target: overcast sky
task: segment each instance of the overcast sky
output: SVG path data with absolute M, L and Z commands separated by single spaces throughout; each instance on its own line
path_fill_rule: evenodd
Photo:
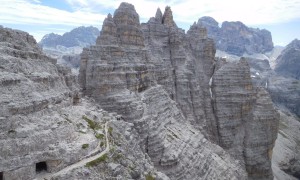
M 203 16 L 211 16 L 219 22 L 219 26 L 224 21 L 240 21 L 251 27 L 265 29 L 271 31 L 273 38 L 274 45 L 285 45 L 296 38 L 300 39 L 300 0 L 207 0 L 126 0 L 133 5 L 140 16 L 140 22 L 147 22 L 149 18 L 154 16 L 158 6 L 163 11 L 166 5 L 171 6 L 173 13 L 174 19 L 178 26 L 188 31 L 191 24 Z M 20 29 L 28 32 L 34 36 L 39 41 L 45 34 L 53 32 L 58 34 L 62 34 L 78 26 L 94 26 L 100 29 L 103 21 L 109 12 L 112 14 L 122 1 L 116 0 L 0 0 L 0 25 L 16 29 Z

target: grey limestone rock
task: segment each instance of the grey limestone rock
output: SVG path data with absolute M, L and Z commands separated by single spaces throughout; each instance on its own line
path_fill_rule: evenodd
M 214 73 L 212 81 L 212 94 L 214 101 L 214 112 L 216 117 L 219 136 L 219 144 L 234 157 L 243 161 L 249 176 L 249 179 L 273 179 L 271 164 L 272 151 L 277 135 L 279 115 L 273 106 L 272 101 L 267 91 L 262 88 L 253 87 L 250 75 L 250 69 L 246 59 L 242 58 L 239 62 L 227 63 L 222 66 Z
M 238 64 L 222 63 L 215 61 L 215 46 L 213 40 L 207 37 L 206 29 L 194 24 L 186 34 L 183 30 L 177 27 L 173 19 L 171 10 L 167 6 L 161 20 L 160 10 L 146 23 L 140 25 L 137 14 L 133 6 L 123 2 L 113 15 L 109 15 L 104 22 L 97 44 L 83 50 L 81 57 L 80 82 L 84 94 L 91 97 L 106 110 L 120 114 L 125 121 L 133 124 L 139 135 L 138 143 L 144 153 L 148 156 L 156 169 L 166 175 L 171 179 L 243 179 L 250 178 L 273 179 L 269 155 L 274 145 L 278 123 L 278 116 L 267 93 L 261 89 L 256 90 L 253 86 L 250 75 L 250 68 L 245 60 L 241 60 Z M 262 138 L 256 133 L 270 137 Z M 256 131 L 246 130 L 248 126 Z M 261 123 L 260 119 L 264 119 L 265 123 Z M 227 166 L 224 170 L 223 162 Z
M 278 113 L 274 110 L 270 97 L 264 89 L 253 87 L 250 75 L 250 67 L 244 59 L 236 63 L 228 63 L 223 59 L 215 60 L 216 49 L 213 40 L 207 37 L 206 29 L 194 24 L 187 33 L 176 26 L 170 7 L 166 7 L 164 14 L 158 10 L 155 16 L 146 23 L 140 24 L 138 15 L 132 4 L 122 3 L 113 16 L 109 14 L 105 20 L 95 45 L 82 49 L 79 82 L 82 89 L 82 95 L 79 91 L 76 76 L 71 74 L 71 69 L 57 64 L 55 59 L 48 57 L 42 53 L 32 36 L 23 32 L 0 27 L 0 93 L 0 172 L 4 179 L 154 179 L 238 179 L 273 179 L 270 162 L 278 125 Z M 284 170 L 293 173 L 298 166 L 294 162 L 295 166 Z

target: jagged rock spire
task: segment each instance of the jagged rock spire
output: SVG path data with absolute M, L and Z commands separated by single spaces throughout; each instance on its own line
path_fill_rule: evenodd
M 118 9 L 114 12 L 114 16 L 112 18 L 112 14 L 108 14 L 107 18 L 104 20 L 102 28 L 100 35 L 97 39 L 97 44 L 100 45 L 127 45 L 140 46 L 144 46 L 144 40 L 142 32 L 140 27 L 139 16 L 136 11 L 133 5 L 128 3 L 121 3 Z
M 164 24 L 169 27 L 177 27 L 176 23 L 174 22 L 171 8 L 168 6 L 165 8 L 165 12 L 164 12 L 162 21 L 163 23 Z
M 117 27 L 115 23 L 114 22 L 112 15 L 109 13 L 107 17 L 105 19 L 103 23 L 101 33 L 100 31 L 100 36 L 97 38 L 96 43 L 96 44 L 101 45 L 99 44 L 105 45 L 112 44 L 116 44 L 117 42 Z
M 128 25 L 139 26 L 140 24 L 139 20 L 139 16 L 136 11 L 133 5 L 128 3 L 122 2 L 124 3 L 121 3 L 118 9 L 114 12 L 114 16 L 113 18 L 115 23 L 119 25 Z
M 156 12 L 155 18 L 156 20 L 157 21 L 162 23 L 162 20 L 163 16 L 161 11 L 159 7 Z

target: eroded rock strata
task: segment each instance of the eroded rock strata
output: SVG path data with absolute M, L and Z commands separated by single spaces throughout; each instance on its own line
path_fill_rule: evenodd
M 278 114 L 274 109 L 268 94 L 263 88 L 257 88 L 252 85 L 248 63 L 243 59 L 236 63 L 229 63 L 224 59 L 215 59 L 215 46 L 213 40 L 208 38 L 206 29 L 193 24 L 187 34 L 175 24 L 170 7 L 166 7 L 164 14 L 158 9 L 155 16 L 146 23 L 140 24 L 138 15 L 132 4 L 122 3 L 113 16 L 109 14 L 105 20 L 95 46 L 83 49 L 79 78 L 82 94 L 79 89 L 76 77 L 72 75 L 70 69 L 56 64 L 56 60 L 45 56 L 40 50 L 32 36 L 24 32 L 0 27 L 0 141 L 0 178 L 5 179 L 151 179 L 165 180 L 172 179 L 273 179 L 270 162 L 278 125 Z
M 138 15 L 132 4 L 122 3 L 113 16 L 109 14 L 105 20 L 95 46 L 84 49 L 81 56 L 80 82 L 84 95 L 91 97 L 105 110 L 121 114 L 124 121 L 132 123 L 140 137 L 137 141 L 143 152 L 149 156 L 155 168 L 172 179 L 213 179 L 217 178 L 232 179 L 273 179 L 270 161 L 275 140 L 277 136 L 278 114 L 273 107 L 270 97 L 264 89 L 253 87 L 251 80 L 249 67 L 246 61 L 242 59 L 237 63 L 228 63 L 223 60 L 215 60 L 215 46 L 213 40 L 208 38 L 206 29 L 195 24 L 186 33 L 174 23 L 171 9 L 167 6 L 163 14 L 159 8 L 154 16 L 146 23 L 140 24 Z

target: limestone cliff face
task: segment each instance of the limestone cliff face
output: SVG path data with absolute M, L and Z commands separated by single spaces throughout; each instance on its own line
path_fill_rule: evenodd
M 52 104 L 58 103 L 74 96 L 78 90 L 75 76 L 72 75 L 70 69 L 57 65 L 56 64 L 56 60 L 45 56 L 38 47 L 33 37 L 24 32 L 10 30 L 12 29 L 1 28 L 0 35 L 1 70 L 1 108 L 1 115 L 6 118 L 13 115 L 24 114 L 29 114 L 33 112 L 42 110 Z
M 242 59 L 236 63 L 226 63 L 219 68 L 214 74 L 212 80 L 212 93 L 214 105 L 214 110 L 216 117 L 219 136 L 219 144 L 228 152 L 233 156 L 243 161 L 249 176 L 249 179 L 273 179 L 271 164 L 272 149 L 273 149 L 277 135 L 278 127 L 279 115 L 274 108 L 270 97 L 264 88 L 259 88 L 253 87 L 250 76 L 250 69 L 246 59 Z
M 72 136 L 72 126 L 66 125 L 61 125 L 57 122 L 63 123 L 63 118 L 58 113 L 54 113 L 63 108 L 75 104 L 79 103 L 79 88 L 75 76 L 71 74 L 71 70 L 56 64 L 56 60 L 45 56 L 38 47 L 36 42 L 32 36 L 24 32 L 0 27 L 0 112 L 0 127 L 1 131 L 0 136 L 0 171 L 5 179 L 33 179 L 35 176 L 35 163 L 45 161 L 49 161 L 49 170 L 51 171 L 50 160 L 63 160 L 71 162 L 69 158 L 63 159 L 71 155 L 69 151 L 63 151 L 65 144 L 60 142 L 71 140 L 75 140 Z M 76 150 L 75 154 L 80 155 L 82 152 Z
M 231 179 L 246 179 L 246 169 L 250 178 L 272 179 L 272 173 L 270 163 L 270 156 L 276 137 L 276 128 L 278 124 L 278 117 L 267 94 L 262 90 L 253 89 L 250 74 L 249 67 L 243 59 L 237 64 L 233 64 L 215 60 L 215 46 L 212 39 L 207 38 L 206 28 L 194 24 L 186 34 L 176 25 L 172 17 L 172 12 L 168 6 L 163 14 L 158 8 L 155 16 L 146 23 L 140 25 L 138 15 L 132 5 L 127 3 L 122 3 L 113 16 L 109 15 L 105 20 L 95 46 L 84 49 L 81 56 L 80 83 L 84 94 L 93 98 L 106 110 L 121 114 L 125 121 L 133 123 L 140 137 L 138 141 L 144 153 L 148 154 L 156 169 L 164 173 L 172 179 L 214 179 L 218 178 Z M 220 145 L 224 150 L 213 143 Z M 227 167 L 225 171 L 223 162 Z M 261 138 L 265 135 L 269 138 Z

